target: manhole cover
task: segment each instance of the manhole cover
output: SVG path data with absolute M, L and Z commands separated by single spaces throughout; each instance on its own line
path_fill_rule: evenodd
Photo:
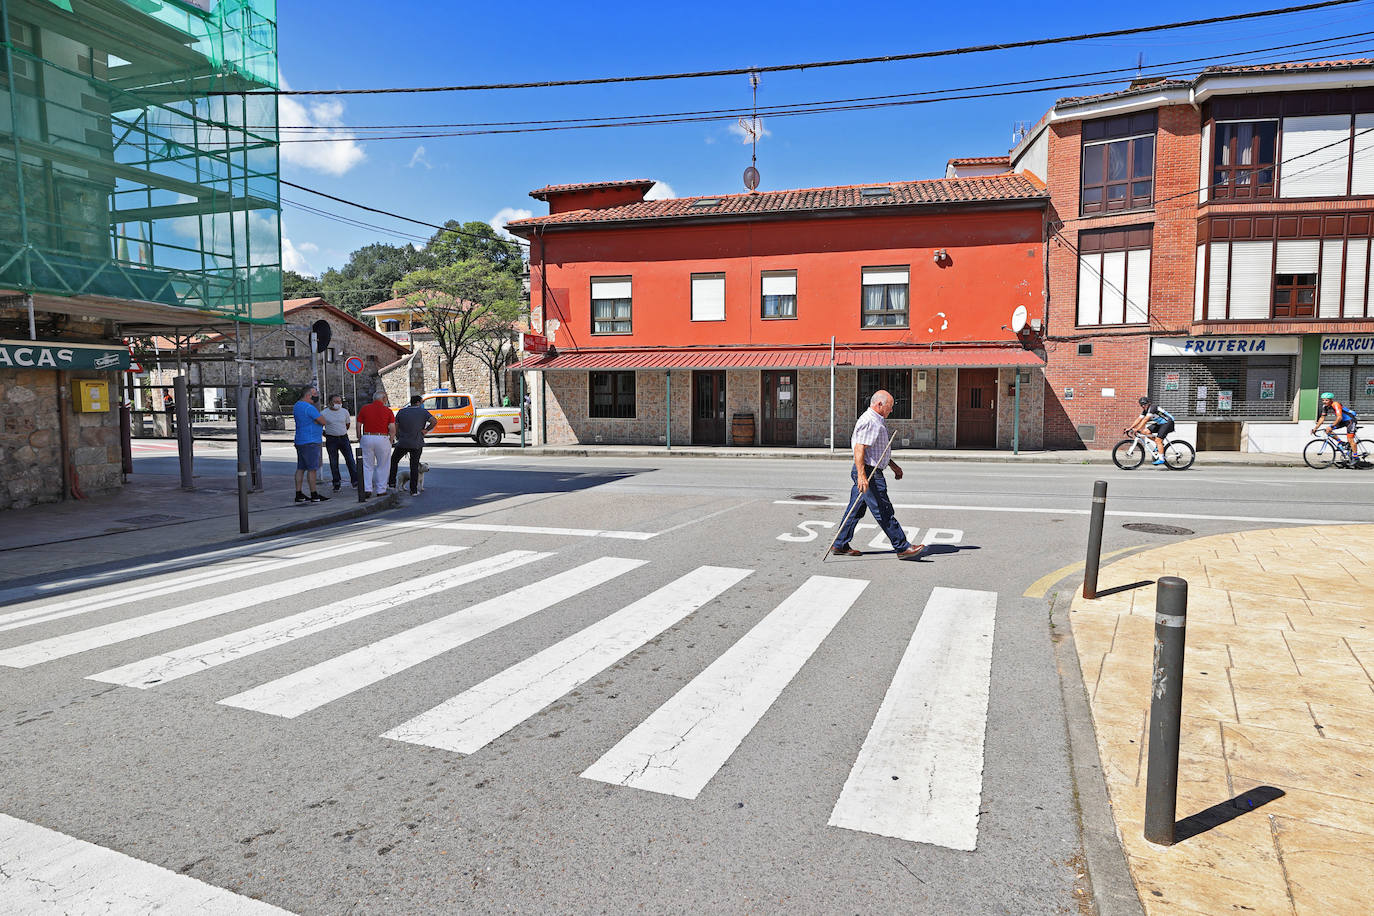
M 1182 536 L 1195 534 L 1193 530 L 1181 527 L 1149 523 L 1129 523 L 1123 525 L 1123 528 L 1133 531 L 1152 534 Z
M 824 501 L 828 501 L 829 497 L 811 494 L 804 494 L 800 495 L 795 495 L 791 498 L 796 501 L 813 501 L 817 502 Z
M 116 520 L 132 524 L 152 524 L 179 520 L 183 517 L 173 515 L 159 514 L 149 514 L 121 519 Z

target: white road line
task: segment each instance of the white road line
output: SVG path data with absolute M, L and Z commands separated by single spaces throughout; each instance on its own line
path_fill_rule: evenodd
M 387 571 L 399 566 L 440 556 L 451 549 L 439 546 L 427 546 L 413 550 L 353 563 L 196 602 L 190 604 L 13 647 L 0 651 L 0 666 L 22 668 L 111 645 L 262 604 L 270 604 L 313 589 L 335 585 Z M 381 542 L 358 542 L 331 549 L 334 556 L 383 547 Z
M 698 568 L 615 613 L 382 735 L 387 738 L 470 755 L 683 619 L 750 574 L 752 570 L 706 566 Z
M 419 664 L 644 565 L 644 560 L 605 557 L 528 585 L 310 667 L 223 700 L 219 703 L 291 719 Z
M 443 466 L 478 463 L 481 463 L 501 460 L 503 456 L 492 456 L 488 457 L 481 457 L 457 460 L 444 462 L 437 466 Z
M 145 689 L 214 667 L 424 598 L 550 557 L 555 554 L 516 550 L 508 552 L 329 604 L 215 639 L 88 676 L 92 680 Z
M 315 563 L 329 555 L 330 548 L 320 548 L 307 552 L 278 558 L 260 559 L 235 566 L 223 566 L 214 571 L 202 571 L 154 583 L 142 582 L 136 585 L 97 596 L 83 596 L 65 600 L 49 601 L 40 605 L 0 615 L 0 632 L 20 628 L 123 604 L 140 601 L 236 579 L 265 571 L 282 570 L 303 564 Z
M 1106 516 L 1138 518 L 1151 518 L 1185 520 L 1205 520 L 1296 524 L 1301 525 L 1344 525 L 1353 523 L 1347 520 L 1305 519 L 1298 518 L 1234 516 L 1180 513 L 1106 510 Z M 1089 515 L 1091 510 L 1078 508 L 1051 508 L 1003 507 L 936 504 L 894 504 L 894 509 L 941 510 L 1062 515 Z M 788 499 L 773 500 L 774 504 L 810 508 L 845 509 L 848 502 L 799 502 Z
M 33 914 L 102 914 L 106 916 L 143 916 L 155 912 L 205 914 L 209 916 L 271 916 L 288 912 L 106 848 L 70 837 L 56 831 L 0 814 L 0 894 L 7 912 Z
M 391 523 L 398 527 L 416 527 L 500 533 L 534 534 L 581 537 L 593 537 L 632 540 L 648 540 L 656 536 L 657 532 L 644 532 L 533 526 L 508 525 L 460 522 L 435 522 L 427 520 L 400 521 Z
M 743 637 L 583 773 L 585 778 L 693 799 L 706 786 L 867 586 L 866 580 L 813 576 Z
M 829 820 L 829 825 L 968 851 L 976 849 L 997 593 L 935 587 Z

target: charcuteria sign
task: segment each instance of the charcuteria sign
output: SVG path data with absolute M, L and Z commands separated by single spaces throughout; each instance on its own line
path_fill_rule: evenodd
M 1322 338 L 1321 349 L 1322 354 L 1332 353 L 1337 354 L 1365 354 L 1374 353 L 1374 335 L 1327 335 Z
M 21 369 L 94 370 L 127 370 L 130 366 L 130 355 L 127 348 L 100 345 L 47 341 L 0 340 L 0 368 Z

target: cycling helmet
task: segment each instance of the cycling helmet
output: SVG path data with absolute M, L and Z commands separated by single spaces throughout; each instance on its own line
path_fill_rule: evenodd
M 1138 404 L 1143 407 L 1148 406 L 1151 402 L 1150 398 L 1146 396 L 1143 396 L 1138 399 Z
M 1324 392 L 1319 396 L 1323 400 L 1334 400 L 1334 395 L 1330 392 Z

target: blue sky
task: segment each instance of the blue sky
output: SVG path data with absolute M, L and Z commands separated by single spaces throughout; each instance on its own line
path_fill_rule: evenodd
M 280 68 L 291 89 L 442 85 L 578 78 L 711 69 L 883 55 L 1128 27 L 1286 5 L 1273 2 L 1199 4 L 1168 0 L 1143 8 L 1069 0 L 1054 7 L 1057 17 L 1027 16 L 1025 4 L 980 0 L 944 4 L 690 3 L 469 3 L 344 0 L 328 4 L 282 2 L 279 7 Z M 647 177 L 666 183 L 660 194 L 687 196 L 738 192 L 751 152 L 731 119 L 711 122 L 507 135 L 283 144 L 283 178 L 340 196 L 436 223 L 452 218 L 488 222 L 547 209 L 527 192 L 544 184 Z M 1269 19 L 1083 43 L 937 59 L 762 75 L 760 106 L 934 90 L 1134 66 L 1141 53 L 1147 66 L 1214 55 L 1248 61 L 1374 56 L 1374 35 L 1307 49 L 1243 55 L 1256 49 L 1374 30 L 1373 1 Z M 949 157 L 1004 154 L 1016 122 L 1035 122 L 1058 96 L 1104 91 L 1092 88 L 869 110 L 764 119 L 758 150 L 761 190 L 941 177 Z M 335 137 L 348 138 L 350 126 L 619 116 L 749 106 L 747 76 L 620 85 L 413 95 L 284 98 L 282 124 L 337 125 Z M 375 241 L 402 243 L 405 238 L 342 224 L 287 206 L 283 210 L 286 266 L 311 274 L 344 264 L 350 251 Z M 283 196 L 404 233 L 427 235 L 429 231 L 286 189 Z M 1169 68 L 1172 74 L 1192 74 L 1202 63 Z

